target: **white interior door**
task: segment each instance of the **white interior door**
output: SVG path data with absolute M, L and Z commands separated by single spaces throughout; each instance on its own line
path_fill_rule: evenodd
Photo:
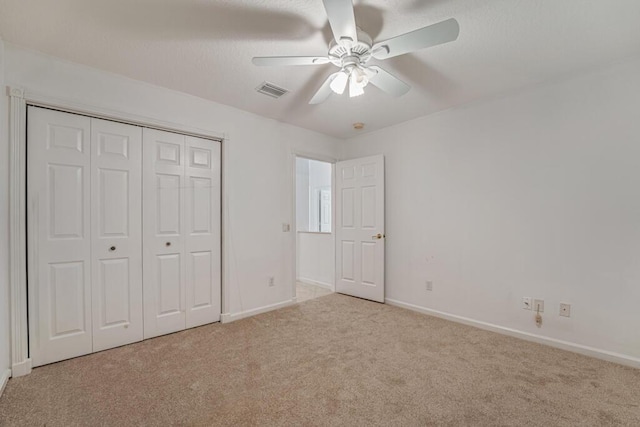
M 384 156 L 379 155 L 336 163 L 336 291 L 342 293 L 379 302 L 384 302 Z
M 91 174 L 92 202 L 91 206 L 92 252 L 92 306 L 93 328 L 93 352 L 143 340 L 143 316 L 142 295 L 141 168 L 142 128 L 130 125 L 97 119 L 91 119 Z
M 185 136 L 167 132 L 144 128 L 143 133 L 143 239 L 144 337 L 148 338 L 185 329 L 186 325 L 186 306 L 185 229 L 186 206 L 185 201 Z
M 30 349 L 33 365 L 38 366 L 92 352 L 91 290 L 90 171 L 90 118 L 29 106 L 28 117 L 28 214 L 30 254 L 29 299 Z
M 185 242 L 186 250 L 186 328 L 194 327 L 220 320 L 221 306 L 221 235 L 220 231 L 221 199 L 220 142 L 190 137 L 185 138 L 185 183 L 187 188 L 186 195 L 186 226 L 187 230 Z

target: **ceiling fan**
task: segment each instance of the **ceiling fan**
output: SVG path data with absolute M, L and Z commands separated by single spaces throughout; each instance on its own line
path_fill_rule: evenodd
M 309 104 L 317 104 L 326 100 L 332 93 L 343 94 L 348 84 L 350 97 L 362 95 L 366 85 L 370 83 L 387 93 L 398 97 L 408 92 L 410 86 L 377 65 L 366 65 L 371 58 L 382 60 L 418 50 L 456 40 L 459 33 L 459 23 L 453 18 L 375 43 L 369 35 L 356 26 L 352 0 L 323 0 L 324 5 L 334 38 L 330 44 L 327 56 L 290 56 L 256 57 L 252 59 L 253 64 L 260 66 L 319 65 L 331 63 L 341 69 L 330 75 L 310 100 Z

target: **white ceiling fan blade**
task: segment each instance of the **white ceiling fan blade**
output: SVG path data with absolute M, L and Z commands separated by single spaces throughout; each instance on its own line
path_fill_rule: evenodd
M 309 104 L 318 104 L 323 102 L 334 92 L 330 86 L 333 80 L 340 72 L 337 72 L 330 75 L 324 82 L 309 102 Z
M 276 56 L 272 57 L 254 57 L 252 60 L 253 64 L 259 66 L 283 66 L 306 65 L 317 65 L 326 64 L 330 62 L 329 58 L 325 57 L 313 57 L 291 56 Z
M 372 56 L 377 59 L 385 59 L 433 46 L 456 40 L 459 34 L 459 23 L 453 18 L 410 32 L 409 32 L 381 42 L 375 43 L 372 49 Z
M 389 94 L 397 97 L 405 94 L 410 90 L 410 86 L 378 66 L 370 66 L 365 69 L 369 78 L 369 82 Z
M 349 46 L 357 42 L 357 32 L 354 13 L 352 0 L 323 0 L 328 19 L 336 42 Z

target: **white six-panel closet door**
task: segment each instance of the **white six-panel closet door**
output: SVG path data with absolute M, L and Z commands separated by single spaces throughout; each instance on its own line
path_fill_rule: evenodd
M 96 119 L 91 119 L 91 180 L 92 276 L 93 352 L 143 340 L 142 287 L 141 172 L 142 127 Z
M 144 337 L 148 338 L 185 329 L 186 325 L 186 275 L 184 251 L 185 243 L 185 184 L 184 173 L 185 157 L 184 152 L 185 136 L 146 128 L 143 131 L 143 234 L 144 242 L 143 251 L 144 302 Z
M 221 197 L 220 142 L 190 137 L 186 137 L 185 154 L 187 158 L 185 164 L 185 179 L 187 187 L 186 198 L 186 262 L 187 272 L 186 295 L 187 301 L 186 328 L 198 326 L 220 320 L 221 306 L 221 235 L 220 231 L 221 217 Z
M 220 320 L 220 142 L 212 141 L 144 128 L 143 133 L 143 211 L 144 317 L 144 337 L 148 338 Z
M 90 131 L 91 118 L 51 110 L 29 107 L 28 115 L 28 201 L 30 205 L 28 211 L 29 243 L 32 247 L 29 265 L 30 333 L 30 351 L 33 365 L 37 366 L 89 353 L 92 349 L 91 296 L 90 166 L 91 162 Z

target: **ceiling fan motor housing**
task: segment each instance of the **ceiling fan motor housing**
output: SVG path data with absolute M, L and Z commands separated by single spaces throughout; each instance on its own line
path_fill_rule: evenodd
M 358 40 L 354 43 L 348 41 L 336 42 L 334 39 L 330 44 L 328 55 L 331 59 L 331 62 L 340 67 L 345 68 L 349 66 L 357 66 L 366 63 L 371 57 L 371 50 L 373 42 L 370 36 L 359 28 L 357 28 L 357 34 Z

